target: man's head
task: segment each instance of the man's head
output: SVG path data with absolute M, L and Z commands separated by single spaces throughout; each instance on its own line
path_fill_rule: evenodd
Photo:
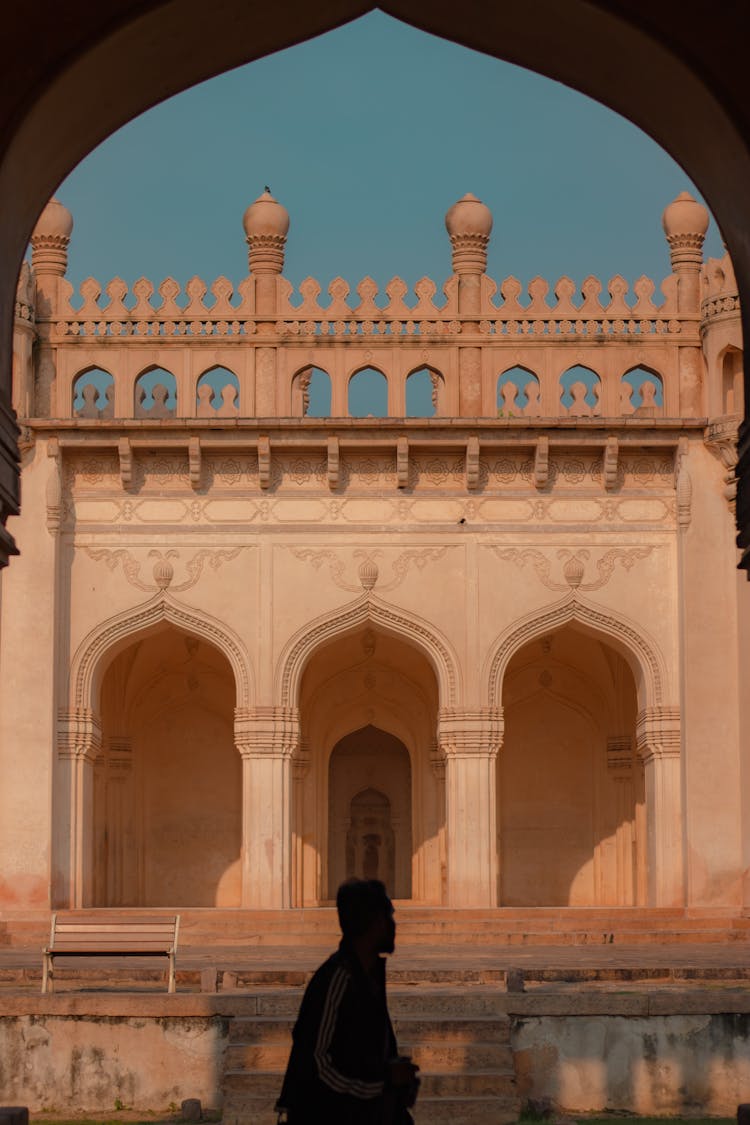
M 378 880 L 349 879 L 339 887 L 336 900 L 339 922 L 344 938 L 354 941 L 363 940 L 370 944 L 376 953 L 393 953 L 395 946 L 395 927 L 393 906 L 383 883 Z

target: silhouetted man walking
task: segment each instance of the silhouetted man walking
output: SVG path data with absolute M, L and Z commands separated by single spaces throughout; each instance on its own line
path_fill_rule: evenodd
M 418 1085 L 417 1068 L 407 1059 L 399 1059 L 386 1001 L 384 953 L 392 953 L 395 946 L 394 908 L 380 880 L 350 880 L 340 886 L 336 899 L 342 938 L 338 951 L 317 970 L 305 992 L 293 1033 L 293 1045 L 277 1108 L 292 1125 L 407 1125 L 411 1120 L 408 1110 L 415 1100 Z

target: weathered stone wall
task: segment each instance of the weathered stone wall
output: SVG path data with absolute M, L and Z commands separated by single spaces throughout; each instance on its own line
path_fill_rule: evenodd
M 555 1105 L 573 1112 L 627 1111 L 645 1115 L 691 1114 L 733 1116 L 750 1089 L 750 1016 L 746 1013 L 717 1013 L 632 1017 L 614 1015 L 544 1016 L 516 1019 L 513 1035 L 514 1057 L 521 1101 L 550 1099 Z

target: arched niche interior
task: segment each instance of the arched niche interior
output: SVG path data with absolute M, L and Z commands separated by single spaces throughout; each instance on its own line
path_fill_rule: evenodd
M 375 808 L 381 798 L 380 813 L 371 813 L 381 827 L 368 835 L 380 836 L 380 842 L 368 841 L 378 848 L 379 878 L 388 874 L 388 818 L 393 836 L 393 895 L 422 902 L 441 903 L 445 870 L 445 792 L 435 748 L 439 688 L 433 667 L 421 650 L 384 630 L 369 625 L 340 636 L 313 651 L 302 676 L 299 699 L 305 766 L 295 772 L 293 799 L 293 885 L 296 905 L 313 905 L 330 901 L 347 871 L 347 848 L 355 850 L 352 859 L 363 869 L 365 842 L 364 806 Z M 380 794 L 380 798 L 361 798 L 370 791 Z
M 724 415 L 743 414 L 743 353 L 740 349 L 729 346 L 722 356 L 721 365 L 722 393 L 722 411 Z
M 93 814 L 94 823 L 93 904 L 99 906 L 225 907 L 240 906 L 241 794 L 241 761 L 233 739 L 234 681 L 229 662 L 213 645 L 169 625 L 136 639 L 115 657 L 103 676 L 101 688 L 102 752 L 95 766 Z
M 578 907 L 646 905 L 644 767 L 635 753 L 636 687 L 630 665 L 611 645 L 569 624 L 524 646 L 510 661 L 503 684 L 505 738 L 497 761 L 498 869 L 499 873 L 498 902 L 504 906 L 531 907 L 562 906 Z
M 411 899 L 412 851 L 411 763 L 408 750 L 401 740 L 379 728 L 370 724 L 345 736 L 335 746 L 329 760 L 328 802 L 329 846 L 328 871 L 328 898 L 334 900 L 339 883 L 348 878 L 377 878 L 384 882 L 390 896 L 399 899 Z

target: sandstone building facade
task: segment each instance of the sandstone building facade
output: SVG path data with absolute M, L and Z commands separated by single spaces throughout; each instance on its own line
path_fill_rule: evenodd
M 492 217 L 482 202 L 466 195 L 446 215 L 454 271 L 442 289 L 424 278 L 410 294 L 404 282 L 321 285 L 309 278 L 296 293 L 282 274 L 289 216 L 267 192 L 245 212 L 250 275 L 243 281 L 136 283 L 86 281 L 77 295 L 64 277 L 72 216 L 53 200 L 39 221 L 19 284 L 14 339 L 14 394 L 23 436 L 23 511 L 11 528 L 23 554 L 5 574 L 0 628 L 1 910 L 99 906 L 291 908 L 324 904 L 346 874 L 378 874 L 401 901 L 448 907 L 620 907 L 708 909 L 738 915 L 750 902 L 750 703 L 746 700 L 748 591 L 737 575 L 732 506 L 743 362 L 737 291 L 729 259 L 702 261 L 707 212 L 683 193 L 663 215 L 672 268 L 660 291 L 647 277 L 629 287 L 623 279 L 496 284 L 485 272 Z

